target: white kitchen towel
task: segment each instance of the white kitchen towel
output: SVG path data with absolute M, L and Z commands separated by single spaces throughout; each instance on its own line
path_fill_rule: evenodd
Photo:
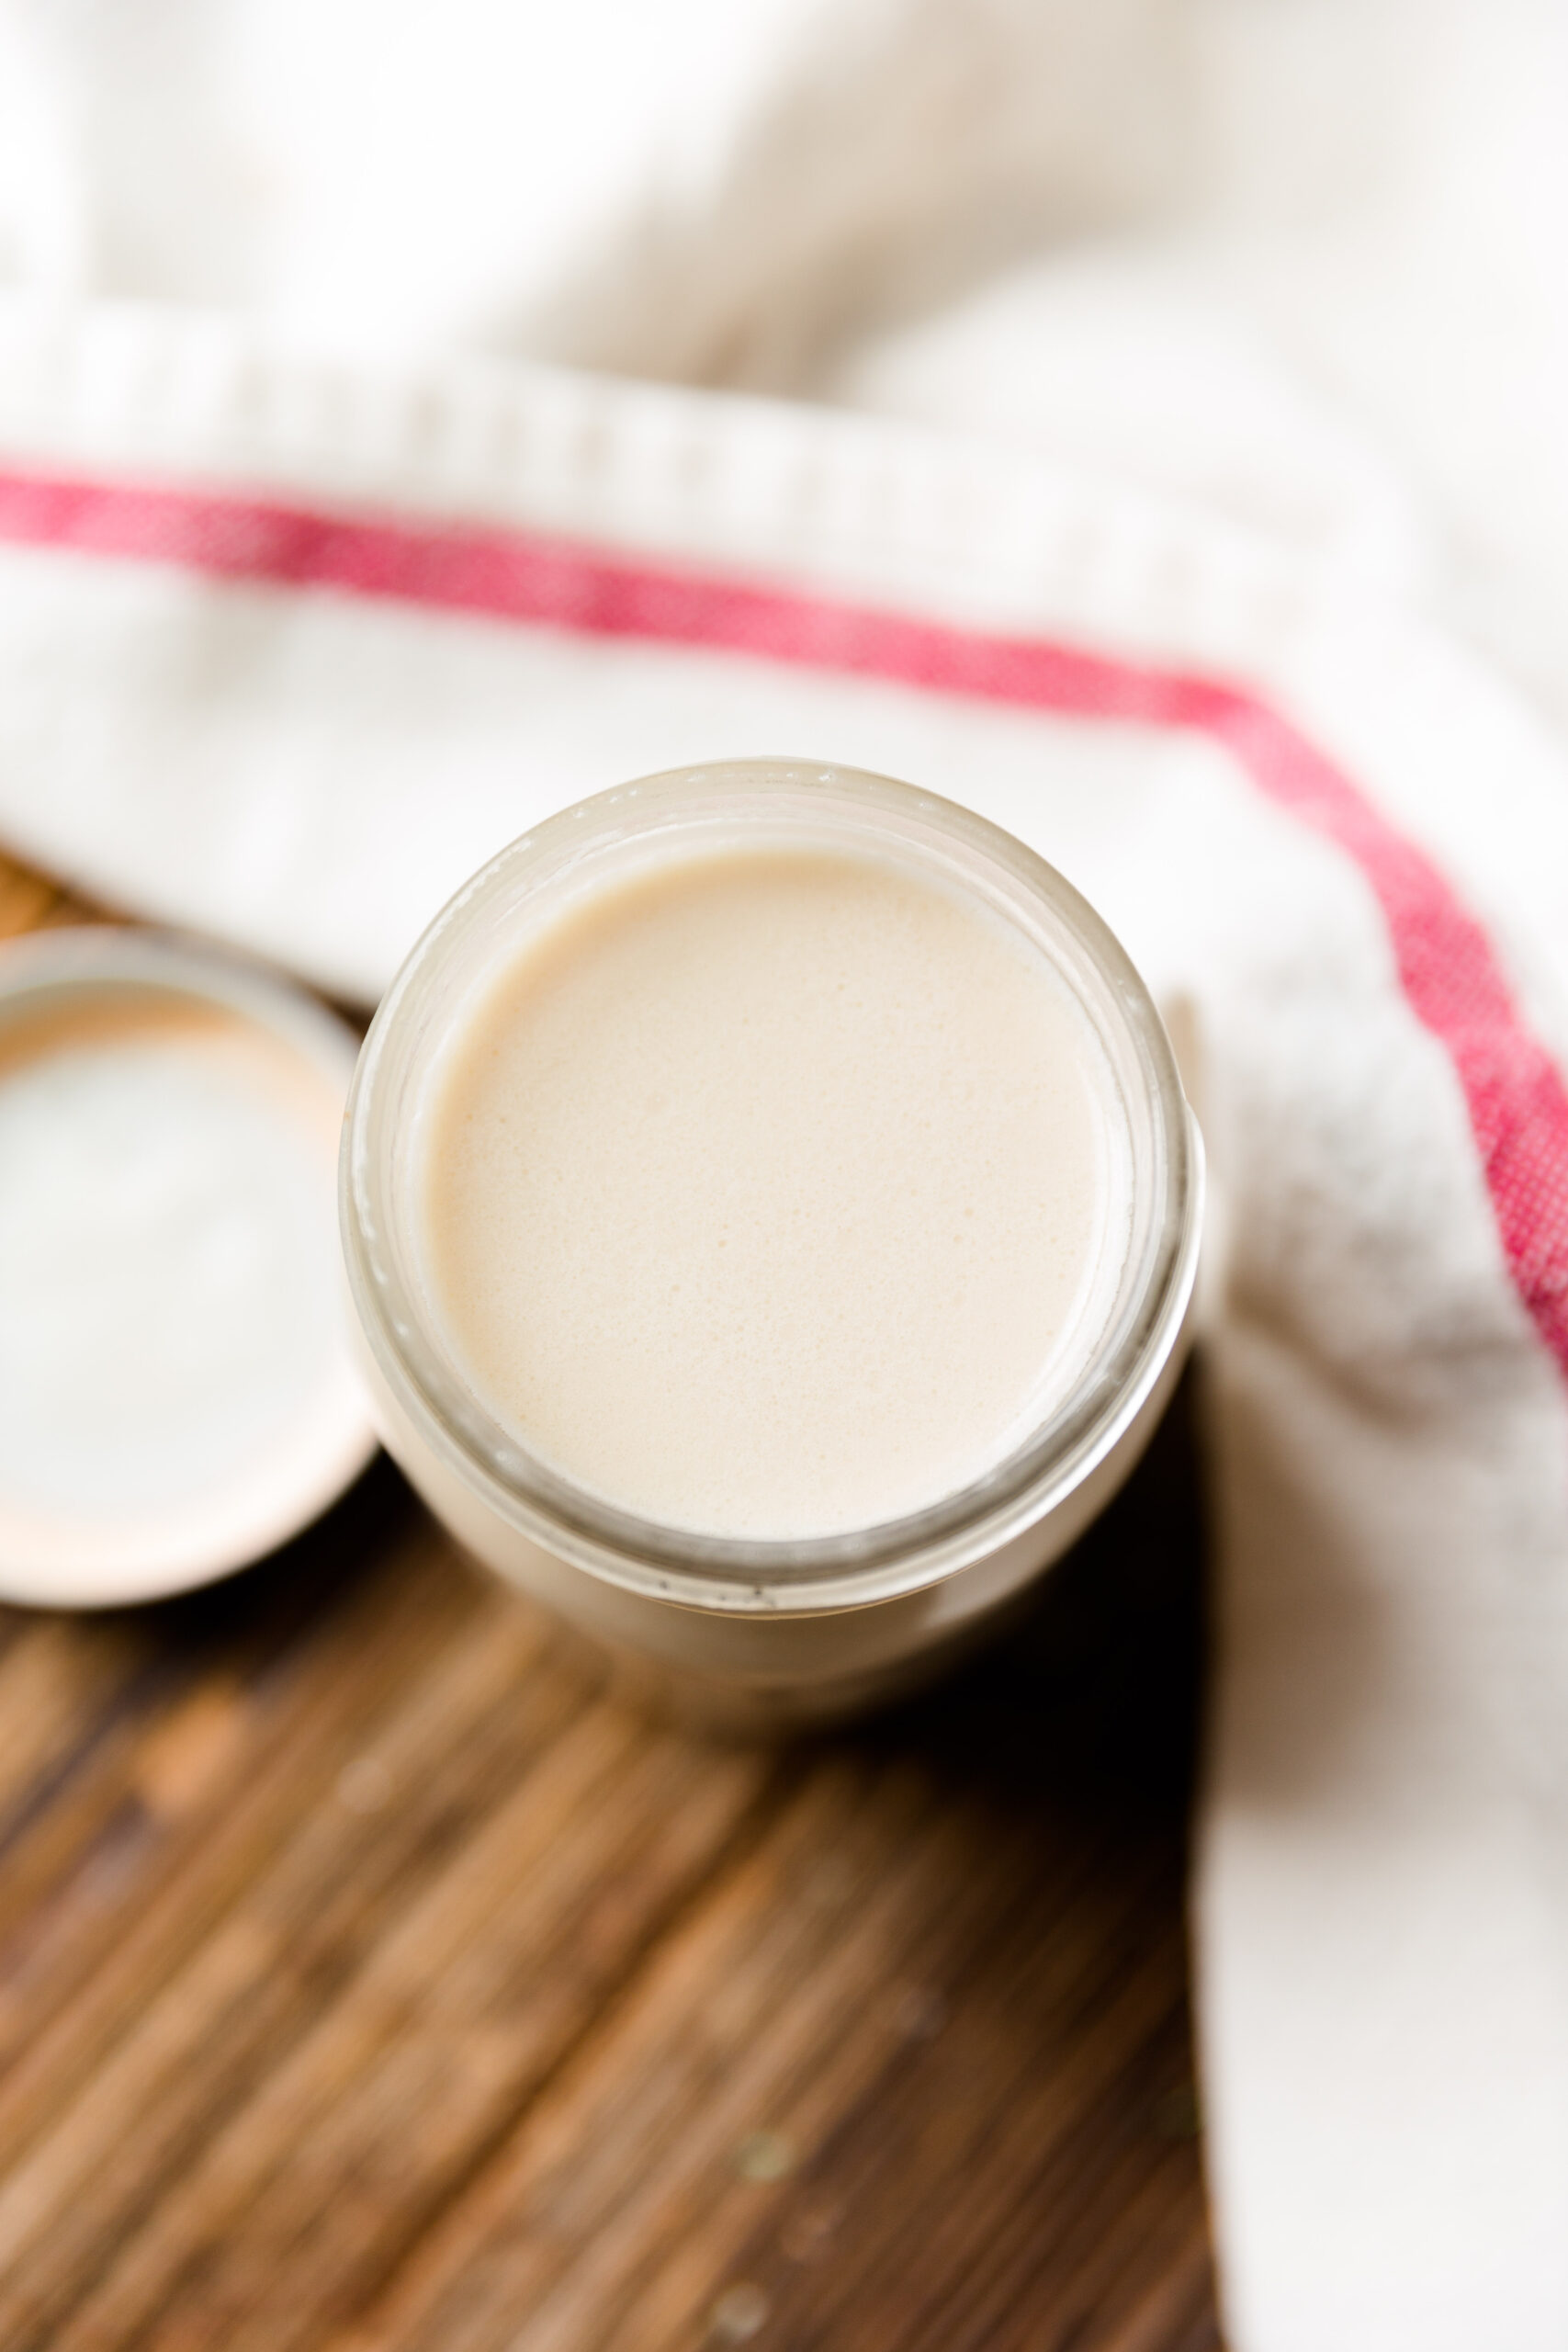
M 209 928 L 368 1001 L 434 906 L 492 848 L 578 794 L 667 763 L 758 749 L 820 752 L 950 791 L 1031 841 L 1102 906 L 1159 990 L 1197 1007 L 1235 1250 L 1211 1356 L 1221 1656 L 1195 1901 L 1204 2103 L 1226 2326 L 1235 2352 L 1561 2352 L 1568 2329 L 1568 810 L 1561 755 L 1523 707 L 1412 608 L 1441 603 L 1551 687 L 1568 473 L 1556 450 L 1555 148 L 1542 131 L 1562 27 L 1545 0 L 1233 0 L 867 4 L 836 74 L 779 64 L 799 44 L 790 8 L 671 0 L 660 41 L 683 56 L 719 33 L 697 101 L 616 6 L 367 10 L 361 0 L 147 0 L 64 11 L 0 5 L 0 838 L 120 906 Z M 861 407 L 981 427 L 982 437 L 556 370 L 507 355 L 556 348 L 640 368 L 815 385 Z M 845 340 L 846 320 L 976 269 L 1000 220 L 1015 243 L 1088 225 L 1098 244 L 1043 258 L 926 327 Z M 1218 177 L 1196 189 L 1173 26 L 1210 103 Z M 1511 372 L 1537 387 L 1514 433 L 1494 402 Z M 572 107 L 609 60 L 615 105 Z
M 1212 1350 L 1221 1549 L 1219 1695 L 1196 1900 L 1204 2092 L 1227 2324 L 1237 2352 L 1559 2347 L 1568 2333 L 1568 798 L 1556 753 L 1505 692 L 1343 567 L 1043 460 L 824 412 L 464 362 L 399 375 L 271 356 L 243 330 L 142 311 L 44 320 L 19 308 L 0 335 L 0 834 L 110 901 L 218 931 L 367 1001 L 445 893 L 487 852 L 573 797 L 642 770 L 756 748 L 819 752 L 901 775 L 980 808 L 1051 857 L 1105 910 L 1159 990 L 1188 995 L 1205 1030 L 1215 1144 L 1235 1219 L 1231 1281 Z

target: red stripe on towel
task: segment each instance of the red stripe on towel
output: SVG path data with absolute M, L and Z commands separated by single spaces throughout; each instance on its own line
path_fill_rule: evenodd
M 1544 1342 L 1568 1372 L 1568 1089 L 1517 1007 L 1490 942 L 1435 865 L 1287 720 L 1253 695 L 1196 675 L 1100 656 L 1036 639 L 996 635 L 654 564 L 623 561 L 590 548 L 512 529 L 339 517 L 269 502 L 86 480 L 0 473 L 0 540 L 175 565 L 213 577 L 319 588 L 583 633 L 722 650 L 1067 716 L 1112 718 L 1202 731 L 1225 746 L 1267 795 L 1356 861 L 1383 909 L 1406 1001 L 1450 1056 L 1464 1092 L 1508 1267 Z

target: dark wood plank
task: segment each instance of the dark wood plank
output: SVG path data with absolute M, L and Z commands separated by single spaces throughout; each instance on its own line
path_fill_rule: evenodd
M 384 1464 L 299 1544 L 222 1588 L 159 1608 L 88 1619 L 0 1611 L 0 2342 L 7 2352 L 653 2352 L 750 2342 L 800 2352 L 1200 2352 L 1218 2343 L 1192 2098 L 1182 1902 L 1201 1642 L 1201 1532 L 1187 1389 L 1145 1467 L 998 1653 L 897 1715 L 789 1750 L 721 1748 L 629 1717 L 538 1617 L 462 1566 Z M 44 883 L 0 864 L 0 932 L 79 913 Z
M 520 2341 L 532 2352 L 634 2343 L 653 2352 L 710 2340 L 884 2352 L 965 2352 L 969 2346 L 1196 2348 L 1217 2343 L 1193 2117 L 1181 1900 L 1194 1683 L 1196 1535 L 1187 1430 L 1176 1422 L 1134 1491 L 1061 1573 L 1027 1633 L 954 1685 L 895 1718 L 791 1759 L 788 1796 L 754 1847 L 669 1939 L 602 2030 L 526 2114 L 490 2169 L 335 2352 L 483 2352 Z

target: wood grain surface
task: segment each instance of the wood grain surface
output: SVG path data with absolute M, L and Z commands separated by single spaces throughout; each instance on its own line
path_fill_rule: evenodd
M 783 1749 L 715 1747 L 626 1714 L 537 1615 L 463 1565 L 384 1462 L 299 1543 L 220 1588 L 152 1609 L 79 1618 L 0 1611 L 0 2348 L 15 2352 L 653 2352 L 754 2344 L 760 2352 L 1208 2352 L 1216 2333 L 1190 2041 L 1182 1895 L 1201 1666 L 1202 1542 L 1188 1382 L 1142 1470 L 999 1650 L 917 1703 L 852 1730 Z M 73 918 L 46 883 L 0 864 L 0 932 Z

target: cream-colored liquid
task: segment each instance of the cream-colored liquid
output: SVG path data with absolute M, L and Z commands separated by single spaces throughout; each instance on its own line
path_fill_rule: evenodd
M 1086 1017 L 1042 956 L 1003 922 L 941 885 L 852 854 L 759 850 L 693 859 L 601 890 L 536 937 L 487 984 L 451 1044 L 429 1099 L 421 1186 L 429 1288 L 456 1359 L 494 1417 L 557 1470 L 619 1506 L 679 1527 L 770 1539 L 827 1533 L 902 1516 L 967 1483 L 1010 1451 L 1079 1369 L 1122 1248 L 1123 1148 L 1114 1083 Z

